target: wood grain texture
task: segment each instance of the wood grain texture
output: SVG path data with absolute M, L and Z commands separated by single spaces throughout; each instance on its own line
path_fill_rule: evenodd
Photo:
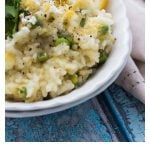
M 14 119 L 10 118 L 6 118 L 6 141 L 39 142 L 50 142 L 48 141 L 55 142 L 85 142 L 83 141 L 90 142 L 103 142 L 122 141 L 126 141 L 122 132 L 115 119 L 107 105 L 104 105 L 105 101 L 105 99 L 101 97 L 100 99 L 94 98 L 91 100 L 73 108 L 57 113 L 39 117 L 28 118 Z M 126 93 L 119 87 L 112 85 L 108 90 L 113 100 L 113 104 L 115 105 L 115 109 L 117 109 L 122 117 L 128 131 L 131 134 L 133 141 L 144 141 L 144 105 L 138 102 L 137 100 Z M 99 103 L 103 101 L 104 103 Z
M 6 119 L 6 141 L 35 141 L 39 142 L 46 141 L 75 141 L 73 142 L 82 141 L 112 141 L 111 137 L 107 130 L 106 126 L 103 123 L 99 116 L 95 111 L 93 107 L 92 100 L 81 105 L 71 109 L 61 112 L 53 114 L 40 117 L 31 118 L 17 119 Z
M 113 99 L 114 99 L 114 104 L 116 105 L 116 109 L 118 109 L 120 113 L 121 117 L 122 116 L 128 130 L 131 135 L 133 140 L 135 141 L 142 142 L 145 140 L 145 105 L 140 102 L 140 101 L 136 99 L 128 93 L 124 91 L 120 88 L 118 86 L 114 86 L 114 85 L 110 87 L 109 90 Z

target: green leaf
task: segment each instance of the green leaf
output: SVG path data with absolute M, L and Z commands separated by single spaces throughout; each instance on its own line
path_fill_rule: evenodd
M 5 26 L 5 31 L 6 37 L 9 36 L 11 37 L 18 29 L 19 14 L 19 10 L 20 0 L 6 0 L 5 13 L 5 23 L 6 21 Z
M 14 17 L 14 19 L 17 15 L 17 13 L 15 7 L 11 6 L 6 6 L 5 9 L 5 16 L 8 17 Z
M 15 2 L 15 0 L 5 0 L 7 6 L 8 5 L 13 6 Z
M 10 36 L 11 37 L 14 32 L 15 23 L 13 19 L 9 18 L 8 18 L 5 24 L 6 35 L 5 33 L 6 38 L 8 36 Z

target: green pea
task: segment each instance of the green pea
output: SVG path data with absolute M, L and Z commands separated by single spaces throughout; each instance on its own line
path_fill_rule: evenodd
M 79 82 L 78 77 L 77 75 L 72 75 L 71 74 L 70 79 L 75 86 L 77 86 Z
M 19 89 L 19 93 L 21 97 L 26 98 L 27 94 L 27 90 L 26 87 L 23 87 Z
M 73 36 L 71 35 L 63 35 L 63 33 L 58 32 L 57 34 L 59 38 L 63 38 L 69 41 L 67 42 L 70 46 L 74 43 L 73 38 Z
M 66 43 L 68 45 L 70 45 L 70 42 L 66 39 L 62 37 L 55 40 L 55 46 L 59 46 L 58 45 Z
M 108 58 L 108 53 L 104 50 L 100 50 L 100 59 L 99 63 L 102 64 L 104 64 Z
M 86 22 L 86 18 L 82 18 L 80 22 L 80 27 L 84 27 Z
M 99 30 L 99 34 L 101 35 L 105 35 L 107 32 L 108 34 L 109 28 L 107 25 L 102 25 Z
M 37 60 L 40 62 L 44 62 L 48 60 L 48 58 L 49 58 L 47 53 L 45 52 L 41 52 L 37 54 Z

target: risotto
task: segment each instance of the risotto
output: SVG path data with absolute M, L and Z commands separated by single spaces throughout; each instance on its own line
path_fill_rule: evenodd
M 48 0 L 21 0 L 19 6 L 19 14 L 18 29 L 12 36 L 8 35 L 6 37 L 6 50 L 5 55 L 6 65 L 5 69 L 6 77 L 6 98 L 12 101 L 29 102 L 40 101 L 66 94 L 84 83 L 93 72 L 98 65 L 102 65 L 106 61 L 114 43 L 115 39 L 112 34 L 113 19 L 111 14 L 106 12 L 105 8 L 104 0 L 54 0 L 56 1 Z

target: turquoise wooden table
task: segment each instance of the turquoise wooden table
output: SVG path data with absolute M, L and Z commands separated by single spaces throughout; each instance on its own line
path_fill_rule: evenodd
M 15 118 L 14 119 L 10 118 L 6 118 L 6 141 L 37 142 L 59 142 L 63 141 L 68 142 L 114 142 L 119 141 L 140 142 L 144 142 L 145 132 L 145 116 L 144 105 L 137 100 L 129 94 L 124 91 L 119 87 L 115 85 L 112 85 L 104 92 L 98 96 L 80 105 L 70 109 L 60 112 L 40 117 L 24 118 L 19 119 Z

